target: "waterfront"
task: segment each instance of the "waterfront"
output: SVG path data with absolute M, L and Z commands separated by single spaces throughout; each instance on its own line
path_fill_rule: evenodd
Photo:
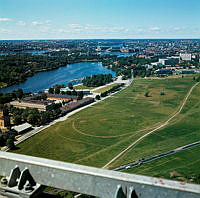
M 111 74 L 115 77 L 115 72 L 104 67 L 103 67 L 101 63 L 83 62 L 79 63 L 69 64 L 63 67 L 50 71 L 44 72 L 40 72 L 29 78 L 23 83 L 17 84 L 19 85 L 14 85 L 6 88 L 0 89 L 0 93 L 4 93 L 11 92 L 20 88 L 25 92 L 31 92 L 35 93 L 41 91 L 42 91 L 56 84 L 62 84 L 66 85 L 71 81 L 75 79 L 79 79 L 88 76 L 96 74 Z

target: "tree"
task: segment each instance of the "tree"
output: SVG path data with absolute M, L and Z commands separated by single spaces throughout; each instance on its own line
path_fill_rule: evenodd
M 0 146 L 4 146 L 5 142 L 4 141 L 3 135 L 0 135 Z
M 165 92 L 160 92 L 161 97 L 163 95 L 165 95 Z
M 84 91 L 78 91 L 77 94 L 78 97 L 79 95 L 80 99 L 82 99 L 84 95 L 83 92 Z
M 53 88 L 49 88 L 48 93 L 50 94 L 54 94 L 54 89 Z
M 100 95 L 96 95 L 95 99 L 98 100 L 100 100 Z
M 55 89 L 55 94 L 60 94 L 60 89 L 61 88 L 57 87 Z
M 13 122 L 16 126 L 17 125 L 21 124 L 22 120 L 20 115 L 13 115 Z
M 72 90 L 73 89 L 73 85 L 70 81 L 68 84 L 68 88 Z
M 14 139 L 10 137 L 9 137 L 6 142 L 6 146 L 10 149 L 14 149 L 15 148 Z
M 144 95 L 145 97 L 149 97 L 149 91 L 146 91 Z
M 20 99 L 23 97 L 23 93 L 24 94 L 22 89 L 18 89 L 15 93 L 16 93 L 16 97 Z
M 39 120 L 39 115 L 37 114 L 32 113 L 28 115 L 27 119 L 28 123 L 35 125 L 37 125 Z

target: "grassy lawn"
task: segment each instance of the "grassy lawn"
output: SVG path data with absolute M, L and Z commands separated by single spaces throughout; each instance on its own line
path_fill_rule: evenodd
M 141 142 L 131 149 L 120 159 L 113 164 L 113 166 L 118 166 L 124 162 L 127 162 L 137 160 L 141 158 L 145 158 L 150 156 L 164 152 L 196 141 L 199 141 L 200 137 L 200 124 L 199 120 L 200 116 L 200 102 L 199 98 L 200 94 L 200 84 L 193 91 L 185 106 L 180 114 L 172 120 L 172 122 L 166 127 L 152 134 L 147 137 Z M 175 89 L 178 90 L 178 87 Z
M 56 124 L 52 126 L 24 142 L 19 145 L 19 149 L 14 152 L 25 154 L 75 163 L 98 167 L 102 167 L 115 156 L 129 145 L 147 132 L 149 127 L 154 127 L 160 123 L 167 120 L 178 108 L 187 93 L 194 83 L 192 77 L 188 78 L 175 79 L 145 80 L 141 79 L 134 82 L 131 86 L 107 99 L 80 112 L 72 116 L 67 120 Z M 150 155 L 151 156 L 156 153 L 195 141 L 200 137 L 200 133 L 196 132 L 198 127 L 196 123 L 200 115 L 199 107 L 196 102 L 199 89 L 195 89 L 194 93 L 181 114 L 174 119 L 170 126 L 151 135 L 145 139 L 133 149 L 113 164 L 113 168 L 126 162 Z M 189 117 L 196 117 L 196 120 L 193 121 L 194 127 L 191 128 L 192 134 L 186 131 L 185 127 L 182 127 L 183 124 L 188 124 L 187 128 L 192 126 L 188 118 L 188 123 L 183 120 Z M 145 91 L 149 91 L 150 98 L 144 96 Z M 165 92 L 164 96 L 160 96 L 160 92 Z M 162 146 L 164 142 L 164 147 Z
M 113 83 L 113 84 L 106 86 L 102 88 L 100 88 L 94 91 L 94 93 L 102 93 L 109 90 L 115 86 L 121 84 L 119 83 Z
M 79 85 L 74 85 L 73 87 L 78 90 L 79 89 L 94 89 L 96 87 L 89 87 L 85 86 L 82 84 L 77 84 Z
M 197 175 L 200 175 L 199 166 L 200 162 L 199 155 L 200 150 L 200 146 L 196 146 L 196 147 L 191 148 L 169 156 L 150 162 L 128 170 L 125 172 L 132 173 L 146 175 L 157 177 L 161 177 L 164 178 L 177 180 L 189 182 L 195 182 L 193 178 Z

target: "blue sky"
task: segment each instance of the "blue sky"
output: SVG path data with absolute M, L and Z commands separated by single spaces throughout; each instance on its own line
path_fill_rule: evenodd
M 69 39 L 92 38 L 177 38 L 200 38 L 200 0 L 0 0 L 0 39 Z

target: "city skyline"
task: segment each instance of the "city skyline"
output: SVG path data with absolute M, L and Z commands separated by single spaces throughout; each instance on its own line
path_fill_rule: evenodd
M 200 2 L 197 0 L 193 0 L 189 1 L 185 0 L 169 0 L 165 1 L 155 0 L 143 0 L 139 1 L 133 0 L 100 0 L 75 0 L 71 1 L 65 0 L 45 0 L 41 1 L 37 0 L 20 0 L 16 1 L 8 0 L 0 0 L 0 40 L 43 39 L 127 39 L 153 39 L 172 38 L 177 39 L 192 38 L 200 38 L 200 31 L 199 24 L 200 12 L 199 14 Z

